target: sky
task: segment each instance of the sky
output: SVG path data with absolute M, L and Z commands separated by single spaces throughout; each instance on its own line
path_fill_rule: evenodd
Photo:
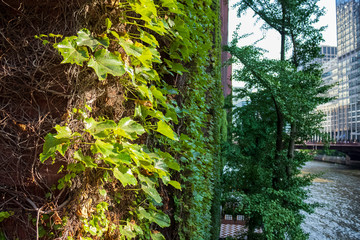
M 269 58 L 274 58 L 278 59 L 280 54 L 280 35 L 274 30 L 263 31 L 259 30 L 263 24 L 260 21 L 256 23 L 256 18 L 252 18 L 252 14 L 246 14 L 239 19 L 236 15 L 236 9 L 234 10 L 231 6 L 240 0 L 229 0 L 229 41 L 231 41 L 232 33 L 236 30 L 236 26 L 241 22 L 240 35 L 252 33 L 252 35 L 240 41 L 239 45 L 249 45 L 260 39 L 265 35 L 267 36 L 262 40 L 257 43 L 257 46 L 265 49 L 269 52 L 264 55 Z M 336 0 L 319 0 L 319 7 L 325 7 L 325 15 L 320 18 L 319 26 L 327 26 L 327 29 L 323 33 L 323 37 L 325 41 L 321 44 L 324 45 L 336 46 Z

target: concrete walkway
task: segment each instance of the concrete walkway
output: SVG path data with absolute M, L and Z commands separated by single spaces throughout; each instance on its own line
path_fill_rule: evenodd
M 235 236 L 237 232 L 238 233 L 246 231 L 246 229 L 243 225 L 235 224 L 221 224 L 220 237 L 221 238 L 227 238 L 225 237 Z

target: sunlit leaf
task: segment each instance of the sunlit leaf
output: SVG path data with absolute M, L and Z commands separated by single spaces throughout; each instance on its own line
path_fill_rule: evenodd
M 128 117 L 124 117 L 126 118 L 122 118 L 117 125 L 115 132 L 117 134 L 130 139 L 136 139 L 138 134 L 139 135 L 144 134 L 145 130 L 142 125 L 141 125 Z
M 144 192 L 158 203 L 161 203 L 162 199 L 158 192 L 157 192 L 156 188 L 152 186 L 145 185 L 141 184 L 143 185 L 141 187 Z
M 151 209 L 150 208 L 147 212 L 143 207 L 139 207 L 139 215 L 140 219 L 146 218 L 147 219 L 151 222 L 154 222 L 163 228 L 165 227 L 169 227 L 170 225 L 170 220 L 169 216 L 164 213 L 160 211 L 156 211 Z
M 159 44 L 155 37 L 151 34 L 147 32 L 142 30 L 140 28 L 138 29 L 140 33 L 140 39 L 145 42 L 155 47 L 155 46 L 159 46 Z
M 136 13 L 140 14 L 142 19 L 146 22 L 148 22 L 157 17 L 157 10 L 153 0 L 139 0 L 139 4 L 136 0 L 134 4 L 130 3 Z
M 163 0 L 159 1 L 161 2 L 163 7 L 167 7 L 169 11 L 176 14 L 180 14 L 182 13 L 180 9 L 178 8 L 177 1 L 175 0 Z
M 143 66 L 147 67 L 151 67 L 153 58 L 153 55 L 150 49 L 149 48 L 145 48 L 140 56 L 136 58 L 143 64 Z
M 83 121 L 85 121 L 85 129 L 90 133 L 96 138 L 106 138 L 106 137 L 109 133 L 109 131 L 116 129 L 116 123 L 112 120 L 97 121 L 92 118 L 87 118 Z
M 105 19 L 105 24 L 108 31 L 110 28 L 111 28 L 112 24 L 111 20 L 108 18 Z
M 40 155 L 40 160 L 42 163 L 46 160 L 51 157 L 51 158 L 55 159 L 55 154 L 57 150 L 62 156 L 64 156 L 67 149 L 68 149 L 69 143 L 69 139 L 64 138 L 58 139 L 55 136 L 57 135 L 53 134 L 47 134 L 45 138 L 45 142 L 43 146 L 43 151 Z
M 148 98 L 151 101 L 149 102 L 153 102 L 154 101 L 152 93 L 149 88 L 145 85 L 142 85 L 138 86 L 138 89 L 143 96 Z
M 179 182 L 175 181 L 170 181 L 167 183 L 171 185 L 175 188 L 181 190 L 181 186 Z
M 145 27 L 156 32 L 160 35 L 164 35 L 167 31 L 165 28 L 165 27 L 162 21 L 158 21 L 154 22 L 155 21 L 148 21 L 150 22 L 146 22 L 144 26 Z
M 126 167 L 122 166 L 121 166 L 114 168 L 114 169 L 113 173 L 115 177 L 116 178 L 121 182 L 124 187 L 128 185 L 135 185 L 137 184 L 137 180 L 133 175 L 130 169 Z
M 167 123 L 163 121 L 159 121 L 157 124 L 157 128 L 156 131 L 166 136 L 171 139 L 178 141 L 179 139 L 177 135 L 176 134 Z
M 90 156 L 84 156 L 82 152 L 80 151 L 82 150 L 79 150 L 75 151 L 73 156 L 74 158 L 75 159 L 84 163 L 86 167 L 92 168 L 97 167 L 97 165 L 94 161 Z
M 72 137 L 72 132 L 68 126 L 64 126 L 56 125 L 55 128 L 57 132 L 57 134 L 53 136 L 56 138 L 59 139 L 65 138 L 69 138 L 68 139 Z
M 114 146 L 113 144 L 105 142 L 99 139 L 97 139 L 93 145 L 91 147 L 92 152 L 95 153 L 101 153 L 103 157 L 107 157 L 113 154 Z
M 133 230 L 131 224 L 130 226 L 128 221 L 128 224 L 124 226 L 120 226 L 119 229 L 119 230 L 122 235 L 127 237 L 127 239 L 134 239 L 136 237 L 136 233 Z
M 143 48 L 137 46 L 129 39 L 125 39 L 121 37 L 118 39 L 121 47 L 123 47 L 123 48 L 126 53 L 126 54 L 131 55 L 136 57 L 140 57 L 142 54 L 144 50 Z
M 103 37 L 98 39 L 93 37 L 88 29 L 84 28 L 77 33 L 78 35 L 78 39 L 77 37 L 76 42 L 77 46 L 85 46 L 89 47 L 93 52 L 98 46 L 102 45 L 106 47 L 108 47 L 110 42 L 109 43 L 109 39 L 107 37 Z
M 120 153 L 112 154 L 104 159 L 105 162 L 110 163 L 116 165 L 127 164 L 131 164 L 131 158 L 129 154 L 124 152 L 122 152 Z
M 150 90 L 151 90 L 153 96 L 160 101 L 160 102 L 165 103 L 167 99 L 166 98 L 162 93 L 162 92 L 158 90 L 155 86 L 151 86 Z
M 89 55 L 88 51 L 85 47 L 81 47 L 77 46 L 76 41 L 77 37 L 75 36 L 71 36 L 73 37 L 67 37 L 62 41 L 53 45 L 60 53 L 64 59 L 61 63 L 74 63 L 78 65 L 82 66 L 84 61 L 86 61 L 89 59 Z
M 159 155 L 163 158 L 165 163 L 166 163 L 168 167 L 174 170 L 178 171 L 180 170 L 180 166 L 172 156 L 167 152 L 163 152 L 159 150 L 157 152 L 158 156 Z
M 156 171 L 159 175 L 160 178 L 166 175 L 167 175 L 168 170 L 167 165 L 163 160 L 164 159 L 158 158 L 156 158 L 155 161 L 154 167 Z
M 114 76 L 121 76 L 126 73 L 124 66 L 124 64 L 119 54 L 115 54 L 108 51 L 104 49 L 101 49 L 96 51 L 94 55 L 90 60 L 88 63 L 88 66 L 94 69 L 96 73 L 99 78 L 99 80 L 103 80 L 106 79 L 108 73 Z

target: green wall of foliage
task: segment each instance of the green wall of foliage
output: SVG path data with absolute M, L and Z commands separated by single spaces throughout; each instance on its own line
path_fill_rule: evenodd
M 194 1 L 190 0 L 127 0 L 114 3 L 102 26 L 86 26 L 71 37 L 52 34 L 35 36 L 47 44 L 52 44 L 62 57 L 62 64 L 75 64 L 97 76 L 98 80 L 104 85 L 116 81 L 124 87 L 124 101 L 130 113 L 118 120 L 102 114 L 92 102 L 84 102 L 69 112 L 67 119 L 55 126 L 56 132 L 47 134 L 40 158 L 41 162 L 64 160 L 68 162 L 60 169 L 64 174 L 57 186 L 58 190 L 66 189 L 72 196 L 68 204 L 79 204 L 80 212 L 67 211 L 61 214 L 56 225 L 44 225 L 36 227 L 37 236 L 66 236 L 69 240 L 80 236 L 84 239 L 161 239 L 217 239 L 219 235 L 220 218 L 219 205 L 220 196 L 219 185 L 222 163 L 219 146 L 226 135 L 226 114 L 223 110 L 223 98 L 220 73 L 221 61 L 219 1 L 213 0 Z M 91 197 L 85 198 L 84 193 Z

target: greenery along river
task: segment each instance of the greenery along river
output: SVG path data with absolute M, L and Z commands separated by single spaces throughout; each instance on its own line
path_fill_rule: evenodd
M 317 173 L 323 172 L 322 176 L 314 180 L 313 184 L 309 187 L 311 194 L 309 201 L 314 202 L 318 202 L 324 205 L 322 208 L 317 208 L 313 214 L 307 215 L 303 229 L 310 234 L 309 240 L 323 240 L 327 239 L 346 240 L 360 239 L 360 170 L 341 165 L 321 162 L 317 162 L 313 161 L 306 164 L 303 170 L 304 172 Z

